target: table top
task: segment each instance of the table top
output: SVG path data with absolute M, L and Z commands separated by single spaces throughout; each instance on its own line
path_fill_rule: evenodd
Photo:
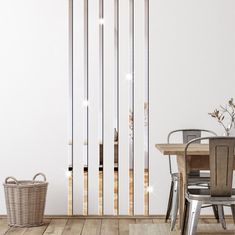
M 186 144 L 170 144 L 164 143 L 166 144 L 156 144 L 155 147 L 164 155 L 184 155 L 184 152 Z M 209 155 L 209 144 L 193 144 L 191 145 L 190 145 L 187 152 L 188 152 L 188 155 Z

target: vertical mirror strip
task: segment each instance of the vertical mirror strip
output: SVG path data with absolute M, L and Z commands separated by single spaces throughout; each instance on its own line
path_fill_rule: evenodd
M 100 154 L 99 158 L 100 158 L 99 179 L 101 183 L 100 182 L 99 189 L 99 213 L 103 215 L 104 205 L 104 0 L 99 0 L 99 54 L 99 66 L 100 70 L 99 79 L 100 88 L 99 86 L 100 92 L 100 114 L 99 112 L 100 118 L 100 126 L 99 130 L 100 142 L 100 150 L 99 154 Z
M 83 102 L 84 110 L 84 145 L 83 149 L 84 159 L 84 213 L 82 214 L 87 215 L 88 213 L 88 104 L 89 106 L 88 97 L 88 0 L 83 0 L 84 2 L 84 104 Z
M 114 105 L 115 109 L 114 120 L 115 129 L 114 130 L 114 143 L 115 141 L 114 150 L 114 214 L 117 215 L 118 213 L 118 182 L 119 184 L 118 177 L 118 162 L 119 157 L 118 150 L 118 145 L 119 125 L 119 35 L 119 0 L 114 0 L 114 34 L 115 32 L 114 39 L 114 52 L 115 60 L 114 58 L 115 70 L 115 77 L 114 88 L 115 92 Z
M 68 38 L 69 44 L 68 42 L 68 47 L 69 53 L 68 51 L 68 56 L 69 62 L 68 60 L 69 80 L 69 101 L 68 108 L 69 110 L 68 125 L 68 170 L 73 167 L 73 0 L 69 0 L 68 3 Z M 73 177 L 68 175 L 68 213 L 70 216 L 73 212 Z
M 119 6 L 118 12 L 122 14 L 118 16 L 119 21 L 118 34 L 119 48 L 118 75 L 119 73 L 118 82 L 118 93 L 119 91 L 118 98 L 118 116 L 118 134 L 119 132 L 118 141 L 118 155 L 119 159 L 118 164 L 118 206 L 119 215 L 129 215 L 129 167 L 129 148 L 130 144 L 129 135 L 129 97 L 130 95 L 129 88 L 132 83 L 131 79 L 130 60 L 130 9 L 130 1 L 123 0 L 119 0 Z
M 161 193 L 161 192 L 157 184 L 158 182 L 156 180 L 159 174 L 156 170 L 156 165 L 158 164 L 158 160 L 156 158 L 156 150 L 154 146 L 155 145 L 154 138 L 154 133 L 153 122 L 157 120 L 153 119 L 155 118 L 154 111 L 153 107 L 155 100 L 154 101 L 156 87 L 155 87 L 153 82 L 152 81 L 156 78 L 152 78 L 153 76 L 152 71 L 153 73 L 153 67 L 156 66 L 154 62 L 155 57 L 152 52 L 155 51 L 153 47 L 154 43 L 151 43 L 151 38 L 155 38 L 151 35 L 155 33 L 153 29 L 154 27 L 154 21 L 153 17 L 155 14 L 154 9 L 151 5 L 152 1 L 149 1 L 149 37 L 150 41 L 149 46 L 149 185 L 151 188 L 151 193 L 149 193 L 149 215 L 154 215 L 159 214 L 158 205 L 158 194 Z M 167 211 L 162 211 L 163 214 Z
M 145 62 L 145 4 L 144 0 L 135 0 L 134 3 L 134 215 L 144 215 L 145 212 L 144 207 L 144 176 L 145 154 L 145 148 L 144 150 L 145 140 L 144 121 L 145 83 L 146 78 L 145 67 L 146 63 Z
M 100 112 L 99 108 L 100 102 L 100 94 L 99 89 L 100 85 L 99 80 L 99 24 L 99 0 L 88 0 L 88 64 L 88 100 L 89 104 L 88 111 L 88 215 L 99 215 L 99 147 L 100 143 L 99 139 L 99 116 Z
M 85 53 L 84 47 L 85 43 L 84 31 L 84 0 L 73 0 L 73 64 L 73 183 L 75 187 L 73 187 L 73 214 L 83 215 L 84 182 L 84 161 L 83 157 L 84 139 L 84 128 L 85 130 L 84 121 L 84 109 L 83 105 L 84 99 L 84 87 L 85 69 L 84 65 L 85 63 L 84 59 L 85 59 L 84 53 Z
M 130 154 L 129 158 L 130 166 L 129 171 L 130 177 L 129 176 L 130 181 L 129 186 L 130 193 L 129 191 L 130 199 L 130 203 L 129 201 L 130 209 L 130 215 L 134 215 L 134 0 L 129 0 L 130 4 L 129 18 L 130 22 L 130 32 L 129 30 L 130 38 L 130 46 L 129 50 L 130 54 L 129 58 L 130 62 L 130 74 L 129 99 L 129 135 L 130 137 L 129 142 Z
M 114 0 L 104 0 L 104 66 L 103 89 L 103 122 L 103 172 L 104 176 L 103 187 L 103 210 L 105 215 L 114 215 L 114 138 L 115 108 L 114 103 L 115 89 L 115 49 L 114 45 L 115 41 L 115 30 L 114 17 L 115 15 Z
M 145 83 L 145 97 L 144 112 L 145 118 L 144 116 L 145 122 L 144 120 L 145 132 L 145 214 L 148 215 L 149 213 L 149 194 L 152 193 L 152 188 L 149 184 L 149 0 L 144 0 L 145 2 L 145 72 L 146 76 Z

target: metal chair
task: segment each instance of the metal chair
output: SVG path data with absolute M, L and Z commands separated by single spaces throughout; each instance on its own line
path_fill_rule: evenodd
M 192 188 L 189 182 L 189 177 L 186 173 L 185 196 L 185 210 L 183 223 L 183 227 L 181 231 L 181 235 L 192 235 L 196 234 L 197 226 L 201 208 L 203 208 L 203 205 L 217 205 L 219 214 L 219 219 L 224 229 L 225 227 L 225 222 L 223 212 L 223 205 L 228 205 L 232 207 L 233 218 L 235 218 L 235 189 L 232 188 L 233 174 L 234 161 L 235 149 L 235 137 L 206 137 L 190 141 L 185 148 L 185 172 L 188 172 L 188 156 L 187 151 L 190 145 L 198 141 L 205 140 L 205 139 L 209 140 L 209 147 L 210 179 L 210 183 L 209 188 Z
M 179 175 L 177 172 L 173 172 L 172 168 L 171 155 L 169 155 L 169 167 L 171 178 L 171 184 L 169 197 L 168 202 L 167 211 L 165 219 L 166 223 L 170 216 L 171 214 L 171 230 L 173 230 L 175 225 L 178 211 L 178 207 L 179 185 Z M 186 144 L 187 143 L 191 140 L 196 138 L 200 138 L 203 132 L 204 133 L 215 136 L 217 135 L 213 131 L 202 129 L 177 129 L 179 130 L 174 130 L 169 133 L 167 139 L 167 143 L 170 143 L 171 138 L 173 134 L 180 133 L 181 131 L 182 135 L 182 139 L 183 139 L 182 143 Z M 194 185 L 201 184 L 207 184 L 209 181 L 209 175 L 204 173 L 204 177 L 199 177 L 201 172 L 197 171 L 192 171 L 191 174 L 190 182 Z M 216 207 L 213 207 L 214 213 L 216 218 L 218 219 L 217 211 Z M 196 143 L 200 143 L 200 139 L 194 142 Z

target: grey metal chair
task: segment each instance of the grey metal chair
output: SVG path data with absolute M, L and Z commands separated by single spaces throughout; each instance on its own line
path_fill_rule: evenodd
M 183 223 L 183 227 L 181 231 L 181 235 L 192 235 L 196 234 L 197 226 L 201 208 L 206 205 L 217 205 L 219 214 L 219 219 L 224 229 L 226 227 L 223 212 L 223 205 L 227 205 L 231 206 L 234 220 L 235 218 L 235 189 L 232 188 L 233 174 L 235 150 L 235 137 L 206 137 L 190 141 L 185 148 L 185 158 L 186 162 L 185 167 L 185 172 L 188 172 L 187 165 L 188 167 L 188 156 L 187 151 L 190 145 L 198 141 L 208 139 L 209 141 L 210 184 L 208 188 L 192 188 L 189 182 L 189 178 L 188 174 L 186 175 L 185 194 L 185 210 Z
M 178 211 L 178 207 L 179 187 L 179 175 L 177 172 L 173 172 L 172 168 L 172 164 L 171 155 L 169 155 L 169 167 L 171 178 L 171 184 L 169 197 L 168 202 L 167 211 L 165 219 L 166 223 L 169 218 L 171 215 L 171 230 L 173 230 L 175 225 Z M 167 143 L 171 143 L 171 139 L 172 135 L 178 133 L 182 133 L 182 143 L 186 144 L 187 143 L 191 140 L 196 138 L 200 138 L 202 134 L 202 133 L 206 133 L 208 135 L 217 136 L 215 135 L 217 134 L 212 131 L 203 129 L 177 129 L 179 130 L 174 130 L 169 133 L 167 139 Z M 197 171 L 192 171 L 194 172 L 191 172 L 190 182 L 192 185 L 205 184 L 207 185 L 209 181 L 209 175 L 204 173 L 203 177 L 199 177 L 201 172 Z M 218 215 L 216 206 L 213 208 L 216 219 L 218 219 Z M 196 143 L 200 143 L 200 139 L 194 142 Z

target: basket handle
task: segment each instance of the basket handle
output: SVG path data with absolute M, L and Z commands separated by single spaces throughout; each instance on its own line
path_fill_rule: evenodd
M 7 177 L 5 180 L 5 184 L 7 184 L 9 179 L 13 180 L 17 185 L 19 185 L 19 181 L 15 178 L 11 176 Z
M 46 181 L 46 177 L 45 174 L 41 173 L 37 173 L 33 178 L 33 180 L 34 182 L 37 177 L 37 176 L 41 176 L 45 179 L 43 180 Z

